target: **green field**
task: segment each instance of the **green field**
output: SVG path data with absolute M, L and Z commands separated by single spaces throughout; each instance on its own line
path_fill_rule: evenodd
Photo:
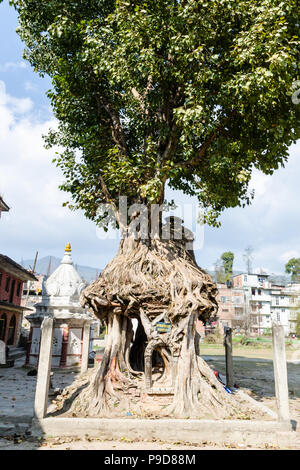
M 254 342 L 250 345 L 244 346 L 239 343 L 233 343 L 233 356 L 253 358 L 272 359 L 272 343 L 270 342 L 262 343 Z M 216 344 L 212 344 L 200 343 L 200 354 L 206 356 L 219 356 L 225 354 L 225 349 L 222 343 Z M 300 361 L 300 345 L 293 345 L 291 346 L 286 346 L 286 354 L 287 360 L 291 361 Z

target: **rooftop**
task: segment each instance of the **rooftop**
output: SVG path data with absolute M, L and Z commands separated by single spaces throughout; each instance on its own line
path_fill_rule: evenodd
M 0 195 L 0 215 L 1 217 L 1 212 L 5 212 L 9 211 L 10 208 L 8 206 L 4 201 L 2 197 Z
M 33 281 L 37 281 L 37 278 L 30 272 L 25 269 L 20 265 L 7 256 L 0 254 L 0 269 L 1 269 L 24 282 L 25 281 L 31 280 Z
M 241 273 L 231 276 L 233 277 L 242 276 L 240 275 L 252 276 L 252 275 L 260 277 L 266 277 L 266 278 L 270 276 L 269 274 L 261 273 L 248 273 L 244 272 L 246 273 Z

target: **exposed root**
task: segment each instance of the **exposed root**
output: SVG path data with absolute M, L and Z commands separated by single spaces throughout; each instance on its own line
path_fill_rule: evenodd
M 217 304 L 216 299 L 217 289 L 210 276 L 198 267 L 191 252 L 187 251 L 183 242 L 174 240 L 153 240 L 142 242 L 128 238 L 122 241 L 118 252 L 96 281 L 83 291 L 81 298 L 81 304 L 91 309 L 101 321 L 107 322 L 108 330 L 107 342 L 101 366 L 94 371 L 89 386 L 82 391 L 73 403 L 71 411 L 90 416 L 113 416 L 116 411 L 130 410 L 134 407 L 138 415 L 147 414 L 147 406 L 153 402 L 162 403 L 161 415 L 179 417 L 214 417 L 223 418 L 236 415 L 241 408 L 241 403 L 226 392 L 209 367 L 196 353 L 195 339 L 196 333 L 196 322 L 198 318 L 205 322 L 217 313 Z M 153 381 L 153 386 L 170 386 L 174 388 L 174 394 L 160 399 L 152 395 L 147 395 L 149 383 L 145 385 L 145 366 L 147 359 L 151 370 L 154 359 L 153 350 L 158 355 L 163 371 L 160 376 Z M 159 320 L 171 325 L 169 331 L 160 334 L 155 326 Z M 137 319 L 138 327 L 133 339 L 132 319 Z

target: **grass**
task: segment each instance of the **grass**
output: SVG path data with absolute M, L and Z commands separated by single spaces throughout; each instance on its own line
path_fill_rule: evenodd
M 261 342 L 252 342 L 248 345 L 242 345 L 237 342 L 233 342 L 233 357 L 257 358 L 268 359 L 272 359 L 272 342 Z M 225 349 L 222 343 L 212 344 L 200 343 L 200 354 L 206 356 L 224 356 L 225 352 Z M 286 346 L 286 354 L 287 360 L 300 361 L 300 346 L 296 349 L 290 346 Z

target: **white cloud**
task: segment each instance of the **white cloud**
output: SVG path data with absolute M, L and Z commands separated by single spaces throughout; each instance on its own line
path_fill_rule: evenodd
M 25 62 L 21 61 L 19 62 L 7 62 L 4 64 L 0 65 L 0 72 L 6 72 L 19 69 L 23 69 L 27 67 L 27 65 Z
M 0 107 L 2 112 L 1 121 L 0 119 L 2 134 L 4 131 L 8 132 L 10 124 L 14 118 L 14 114 L 23 115 L 27 113 L 32 110 L 33 106 L 33 102 L 28 98 L 16 98 L 6 93 L 6 89 L 4 81 L 0 81 Z
M 0 251 L 17 260 L 33 257 L 35 250 L 39 250 L 40 256 L 49 255 L 60 256 L 67 241 L 72 242 L 74 258 L 78 263 L 103 268 L 112 257 L 118 246 L 118 240 L 101 240 L 97 237 L 96 228 L 92 222 L 86 220 L 80 212 L 71 212 L 62 206 L 62 202 L 69 199 L 69 195 L 59 191 L 58 186 L 63 178 L 60 170 L 51 163 L 55 151 L 46 151 L 43 147 L 42 135 L 51 127 L 57 126 L 54 118 L 42 121 L 33 102 L 28 97 L 18 98 L 11 96 L 6 92 L 4 83 L 0 81 L 0 192 L 12 210 L 0 219 Z M 299 144 L 291 147 L 290 158 L 285 169 L 280 169 L 271 176 L 267 176 L 255 170 L 250 186 L 255 188 L 256 194 L 252 206 L 245 208 L 228 209 L 221 217 L 222 227 L 218 229 L 205 227 L 204 247 L 195 254 L 200 266 L 210 268 L 225 250 L 235 252 L 234 269 L 246 269 L 242 254 L 247 246 L 253 245 L 253 267 L 262 266 L 270 272 L 283 273 L 286 261 L 291 257 L 300 255 L 300 213 L 299 208 L 300 192 L 299 177 L 300 171 Z M 176 204 L 187 203 L 192 200 L 178 191 L 167 191 L 168 197 L 174 197 Z M 197 201 L 193 198 L 195 206 Z
M 294 250 L 288 251 L 287 251 L 281 254 L 279 258 L 283 263 L 287 263 L 291 258 L 298 258 L 299 256 L 299 251 Z
M 0 221 L 0 252 L 4 253 L 18 261 L 22 258 L 32 258 L 37 249 L 42 257 L 49 254 L 56 256 L 62 255 L 66 243 L 69 241 L 73 244 L 74 258 L 78 263 L 102 268 L 109 261 L 111 248 L 107 249 L 109 245 L 97 238 L 95 225 L 84 218 L 81 212 L 72 212 L 61 205 L 70 196 L 57 189 L 63 179 L 62 172 L 51 162 L 55 152 L 44 149 L 42 135 L 47 133 L 49 128 L 55 128 L 57 124 L 53 118 L 43 122 L 36 113 L 33 103 L 27 98 L 16 98 L 6 94 L 4 82 L 0 82 L 0 192 L 11 209 L 8 213 L 4 213 Z M 102 253 L 103 246 L 107 246 Z

